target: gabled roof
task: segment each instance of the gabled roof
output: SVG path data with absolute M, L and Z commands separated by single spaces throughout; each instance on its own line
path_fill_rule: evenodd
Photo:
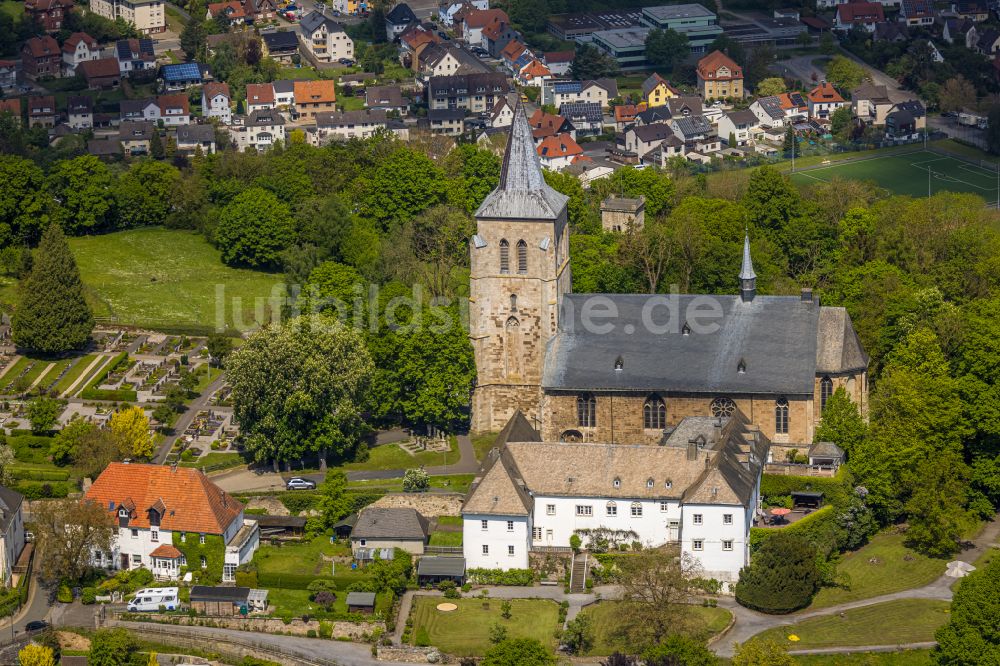
M 40 58 L 48 56 L 59 55 L 60 51 L 58 44 L 54 38 L 48 35 L 40 37 L 34 37 L 27 40 L 23 46 L 23 50 L 27 50 L 30 55 L 35 58 Z
M 340 24 L 316 10 L 314 10 L 300 20 L 300 29 L 305 33 L 310 34 L 324 26 L 328 32 L 343 32 L 344 30 Z
M 67 99 L 67 111 L 70 113 L 88 113 L 92 111 L 93 107 L 93 101 L 91 97 L 87 96 L 72 96 Z
M 11 489 L 4 486 L 0 486 L 0 533 L 6 534 L 11 522 L 20 510 L 23 502 L 23 495 Z
M 501 9 L 493 9 L 481 10 L 475 9 L 466 14 L 463 19 L 465 26 L 471 29 L 481 29 L 491 25 L 501 23 L 509 25 L 510 20 L 505 12 Z
M 116 47 L 117 58 L 121 61 L 126 61 L 136 59 L 147 61 L 155 60 L 155 56 L 152 39 L 132 39 L 117 40 Z
M 387 120 L 387 112 L 383 109 L 365 109 L 340 112 L 325 112 L 317 113 L 315 119 L 317 127 L 338 127 L 350 125 L 381 124 L 385 124 Z
M 672 116 L 678 116 L 687 115 L 698 116 L 702 115 L 703 105 L 701 98 L 696 96 L 680 96 L 667 99 L 666 106 Z
M 268 50 L 272 52 L 287 50 L 294 50 L 298 48 L 298 38 L 294 32 L 290 31 L 277 31 L 269 33 L 263 33 L 261 37 Z
M 786 111 L 795 110 L 805 110 L 807 105 L 801 94 L 797 92 L 786 93 L 782 93 L 777 96 L 781 104 L 781 108 Z
M 532 115 L 528 122 L 532 129 L 532 137 L 538 139 L 553 135 L 564 131 L 568 131 L 573 128 L 567 119 L 560 115 L 549 114 L 539 107 Z
M 583 150 L 570 134 L 564 133 L 547 137 L 541 141 L 537 148 L 539 156 L 546 159 L 552 159 L 566 157 L 572 157 L 583 154 Z
M 28 115 L 50 115 L 56 113 L 56 100 L 54 96 L 50 95 L 38 96 L 29 97 L 28 102 Z
M 926 115 L 926 110 L 923 104 L 920 100 L 910 100 L 906 101 L 900 102 L 894 106 L 895 110 L 905 111 L 911 114 L 915 118 L 919 118 Z
M 808 93 L 808 98 L 811 103 L 842 103 L 845 101 L 833 85 L 826 81 L 823 81 Z
M 217 82 L 208 82 L 203 87 L 203 92 L 206 99 L 211 99 L 219 95 L 223 95 L 227 98 L 231 99 L 230 89 L 227 83 Z
M 94 50 L 98 48 L 98 41 L 86 33 L 82 32 L 75 32 L 63 43 L 63 52 L 72 53 L 76 51 L 77 47 L 81 42 L 87 45 L 90 50 Z
M 836 11 L 838 21 L 842 24 L 850 24 L 859 23 L 863 24 L 880 23 L 885 20 L 883 8 L 881 4 L 872 2 L 850 2 L 852 3 L 838 5 Z
M 644 80 L 641 87 L 644 96 L 648 97 L 651 92 L 659 86 L 662 85 L 675 94 L 679 94 L 677 90 L 664 78 L 655 72 Z
M 401 25 L 417 21 L 417 17 L 407 3 L 400 3 L 387 12 L 385 18 L 386 22 L 395 25 Z
M 755 102 L 767 116 L 773 119 L 781 119 L 785 116 L 779 96 L 769 96 L 767 97 L 760 98 Z
M 422 540 L 427 537 L 428 521 L 418 512 L 412 508 L 367 507 L 360 512 L 356 523 L 351 533 L 351 540 L 362 538 L 375 539 Z
M 644 143 L 650 143 L 656 141 L 661 141 L 674 134 L 669 125 L 661 123 L 655 123 L 653 124 L 636 126 L 628 130 L 637 138 Z
M 527 516 L 531 511 L 532 501 L 520 480 L 522 476 L 507 451 L 507 445 L 489 452 L 479 475 L 475 480 L 462 508 L 462 514 Z
M 215 142 L 215 128 L 210 124 L 195 125 L 194 123 L 188 125 L 182 125 L 177 128 L 176 134 L 178 143 L 187 144 L 194 143 Z
M 78 71 L 82 73 L 85 79 L 116 77 L 120 77 L 120 71 L 118 61 L 114 58 L 104 58 L 97 60 L 88 60 L 80 63 L 77 67 Z
M 574 102 L 561 105 L 559 109 L 559 115 L 567 119 L 582 118 L 590 122 L 603 122 L 603 116 L 601 104 L 597 102 Z
M 721 51 L 716 50 L 702 58 L 698 61 L 697 68 L 698 75 L 703 79 L 720 80 L 743 79 L 742 69 L 735 61 Z M 717 73 L 721 67 L 727 67 L 730 73 L 726 76 L 718 76 Z
M 296 104 L 311 103 L 334 103 L 336 100 L 335 82 L 331 80 L 314 80 L 310 81 L 295 81 L 294 86 L 294 95 Z
M 168 109 L 181 109 L 184 114 L 190 114 L 190 109 L 189 100 L 187 94 L 175 94 L 161 95 L 157 97 L 157 103 L 162 114 L 166 114 Z
M 639 113 L 637 105 L 625 104 L 615 106 L 614 110 L 614 114 L 616 122 L 625 123 L 634 121 L 635 117 Z
M 10 98 L 8 99 L 0 99 L 0 113 L 9 112 L 16 117 L 20 117 L 21 113 L 21 102 L 19 98 Z
M 122 100 L 119 104 L 119 112 L 123 118 L 132 115 L 142 115 L 147 107 L 154 106 L 158 108 L 157 101 L 151 98 L 138 100 Z
M 668 105 L 650 108 L 636 114 L 635 119 L 643 125 L 648 125 L 671 119 L 673 115 Z
M 116 517 L 118 508 L 130 502 L 136 507 L 129 519 L 129 526 L 146 528 L 150 526 L 148 510 L 160 499 L 167 510 L 160 520 L 162 530 L 217 534 L 223 534 L 228 526 L 242 514 L 243 505 L 223 492 L 198 469 L 146 464 L 131 464 L 112 462 L 98 477 L 84 495 L 84 501 L 92 501 Z M 122 123 L 122 130 L 130 130 L 141 125 L 153 129 L 152 123 Z
M 401 90 L 399 86 L 371 86 L 366 89 L 366 104 L 369 108 L 384 107 L 395 108 L 403 106 L 404 103 Z
M 519 40 L 515 39 L 512 40 L 502 49 L 500 54 L 502 59 L 509 61 L 515 61 L 527 48 L 524 43 Z
M 245 18 L 246 14 L 241 3 L 235 0 L 225 2 L 211 3 L 207 6 L 208 13 L 214 18 L 221 15 L 231 18 L 229 19 Z
M 869 357 L 863 348 L 855 330 L 849 314 L 844 307 L 821 307 L 819 320 L 816 369 L 816 373 L 841 373 L 867 369 Z
M 726 115 L 734 125 L 756 125 L 758 121 L 757 116 L 752 112 L 748 110 L 738 110 L 736 111 L 730 111 Z
M 552 220 L 564 215 L 568 197 L 556 191 L 545 182 L 529 124 L 523 108 L 519 101 L 515 108 L 502 165 L 499 185 L 486 198 L 476 212 L 476 218 L 527 220 Z
M 677 130 L 686 137 L 692 137 L 709 134 L 711 133 L 711 124 L 702 116 L 692 116 L 688 117 L 681 117 L 672 119 L 672 122 L 676 124 Z
M 604 89 L 607 93 L 609 98 L 613 98 L 618 96 L 618 88 L 616 79 L 612 78 L 601 78 L 597 79 L 584 81 L 582 85 L 581 91 L 584 91 L 591 87 L 595 86 Z
M 162 544 L 150 553 L 150 557 L 154 557 L 170 559 L 179 559 L 184 556 L 182 552 L 172 545 L 168 544 Z
M 918 18 L 931 17 L 936 15 L 933 5 L 927 0 L 902 0 L 901 7 L 901 14 L 907 18 Z
M 247 84 L 246 89 L 246 98 L 247 104 L 273 104 L 275 101 L 274 89 L 272 84 L 265 83 L 263 84 Z
M 285 125 L 285 121 L 282 115 L 273 109 L 258 109 L 247 115 L 244 121 L 244 125 L 248 127 Z
M 535 78 L 548 76 L 552 75 L 551 71 L 537 59 L 534 59 L 521 69 L 518 75 L 526 80 L 530 80 Z
M 544 62 L 549 65 L 559 63 L 572 63 L 575 58 L 575 50 L 566 50 L 564 51 L 555 51 L 545 52 L 542 57 Z

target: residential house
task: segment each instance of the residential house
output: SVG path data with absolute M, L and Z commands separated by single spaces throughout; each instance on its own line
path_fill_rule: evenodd
M 465 118 L 466 112 L 461 109 L 432 109 L 428 110 L 425 123 L 420 123 L 433 133 L 453 136 L 463 134 L 465 127 Z
M 603 116 L 600 104 L 596 102 L 578 102 L 562 105 L 559 109 L 559 115 L 568 120 L 576 131 L 574 136 L 598 135 L 603 133 Z
M 183 568 L 204 569 L 221 564 L 221 571 L 210 572 L 225 582 L 235 582 L 236 567 L 250 561 L 259 543 L 259 532 L 256 522 L 245 518 L 242 504 L 223 491 L 197 469 L 171 466 L 111 462 L 83 495 L 83 500 L 106 509 L 117 525 L 117 532 L 109 552 L 95 551 L 92 555 L 92 565 L 123 570 L 146 567 L 159 579 L 178 579 Z
M 742 98 L 744 93 L 742 68 L 726 55 L 720 51 L 716 50 L 699 60 L 696 68 L 697 84 L 702 99 L 707 100 L 711 99 Z
M 435 26 L 428 27 L 418 23 L 412 23 L 400 36 L 400 62 L 414 71 L 420 71 L 424 60 L 423 55 L 431 47 L 441 44 L 444 40 L 438 35 Z
M 115 56 L 119 64 L 119 70 L 123 74 L 155 69 L 156 61 L 152 39 L 125 39 L 117 41 L 115 45 Z
M 58 116 L 56 105 L 56 97 L 49 95 L 46 96 L 34 96 L 28 98 L 28 127 L 34 127 L 38 126 L 45 127 L 55 127 Z
M 834 112 L 838 109 L 848 104 L 834 87 L 833 85 L 826 81 L 823 81 L 807 94 L 807 98 L 810 118 L 822 121 L 828 121 Z
M 480 60 L 474 55 L 460 45 L 453 42 L 442 44 L 436 44 L 424 49 L 418 59 L 419 63 L 418 70 L 425 80 L 432 76 L 449 76 L 493 72 L 494 70 Z
M 67 99 L 67 122 L 70 128 L 75 130 L 90 129 L 94 128 L 93 100 L 88 96 L 72 96 Z
M 428 534 L 428 520 L 413 508 L 367 507 L 360 512 L 350 537 L 352 553 L 357 557 L 360 549 L 393 550 L 397 548 L 416 555 L 424 555 Z
M 694 116 L 686 118 L 676 118 L 671 120 L 669 124 L 676 136 L 689 146 L 713 137 L 714 133 L 710 124 L 702 116 Z
M 160 119 L 166 127 L 175 127 L 181 125 L 187 125 L 191 123 L 189 100 L 186 94 L 181 93 L 179 94 L 171 94 L 161 95 L 157 97 L 157 102 L 160 112 Z
M 629 104 L 618 104 L 614 109 L 615 126 L 617 131 L 622 132 L 628 127 L 635 123 L 636 119 L 636 115 L 640 112 L 640 106 Z
M 876 25 L 885 21 L 884 11 L 881 4 L 873 2 L 849 2 L 851 3 L 838 5 L 836 9 L 835 18 L 833 29 L 842 32 L 847 32 L 856 27 L 863 29 L 869 32 L 874 32 Z
M 749 107 L 749 111 L 753 113 L 757 119 L 757 123 L 761 126 L 767 128 L 779 128 L 784 126 L 786 117 L 779 96 L 769 96 L 756 99 Z
M 909 139 L 919 137 L 919 132 L 916 126 L 916 121 L 912 114 L 905 110 L 894 110 L 887 115 L 886 119 L 885 130 L 886 136 L 898 139 Z
M 165 0 L 91 0 L 90 9 L 99 15 L 112 21 L 118 18 L 133 26 L 142 34 L 153 34 L 166 31 Z
M 949 18 L 945 20 L 942 32 L 942 37 L 948 44 L 960 44 L 971 50 L 975 48 L 978 36 L 978 32 L 973 21 L 968 19 Z
M 202 94 L 202 116 L 210 118 L 217 118 L 221 124 L 227 125 L 231 123 L 232 118 L 230 89 L 227 83 L 210 82 L 203 87 Z
M 346 15 L 358 15 L 362 14 L 367 15 L 369 9 L 367 0 L 334 0 L 331 8 Z
M 76 69 L 78 75 L 86 81 L 88 88 L 105 90 L 119 87 L 121 80 L 121 75 L 118 62 L 114 57 L 91 60 L 80 63 Z
M 673 129 L 666 123 L 657 123 L 648 125 L 634 126 L 625 131 L 625 150 L 635 155 L 640 160 L 648 153 L 657 147 L 666 139 L 671 136 L 675 136 Z
M 164 88 L 169 91 L 180 91 L 196 85 L 202 85 L 207 79 L 208 68 L 196 62 L 161 65 L 159 77 L 163 80 Z
M 22 69 L 26 78 L 34 80 L 46 77 L 58 78 L 61 74 L 62 64 L 61 52 L 57 42 L 53 37 L 47 35 L 40 37 L 32 37 L 25 42 L 21 49 Z
M 276 31 L 261 34 L 263 49 L 263 55 L 271 58 L 280 63 L 289 64 L 293 62 L 293 58 L 298 54 L 299 41 L 295 32 L 289 31 Z
M 403 98 L 401 90 L 399 86 L 369 86 L 365 92 L 365 104 L 368 109 L 379 109 L 385 111 L 392 111 L 397 113 L 401 116 L 407 115 L 409 106 L 408 102 Z
M 533 139 L 538 143 L 545 138 L 559 134 L 569 134 L 575 138 L 575 129 L 570 121 L 566 118 L 560 115 L 549 114 L 539 107 L 528 120 L 529 126 L 531 127 Z
M 73 0 L 24 0 L 24 13 L 31 19 L 38 22 L 46 32 L 55 32 L 63 29 L 67 17 L 74 5 Z
M 660 123 L 665 122 L 671 119 L 673 115 L 668 107 L 658 107 L 651 109 L 645 109 L 635 114 L 635 124 L 640 126 Z M 687 114 L 690 115 L 701 115 L 699 114 Z
M 385 28 L 388 41 L 393 41 L 400 35 L 413 23 L 419 22 L 412 9 L 405 3 L 400 3 L 387 12 L 385 16 Z
M 886 117 L 893 107 L 893 103 L 889 97 L 886 86 L 865 82 L 852 92 L 852 115 L 856 118 L 867 124 L 878 126 L 884 125 Z
M 274 98 L 274 104 L 278 109 L 292 108 L 295 103 L 295 81 L 291 80 L 279 80 L 272 83 Z
M 96 60 L 101 57 L 101 50 L 96 39 L 83 32 L 75 32 L 63 43 L 62 52 L 63 65 L 67 75 L 75 72 L 77 65 L 85 61 Z
M 499 73 L 484 73 L 478 74 L 432 77 L 427 81 L 427 101 L 430 109 L 465 109 L 475 114 L 484 113 L 492 110 L 498 100 L 509 92 L 510 85 L 506 77 Z
M 276 18 L 278 8 L 276 0 L 244 0 L 243 7 L 247 22 L 256 24 L 257 23 L 272 21 Z
M 508 127 L 512 124 L 514 116 L 514 108 L 510 102 L 505 98 L 501 98 L 495 105 L 491 113 L 489 124 L 492 128 L 496 129 Z
M 995 58 L 1000 50 L 1000 30 L 993 28 L 987 28 L 980 32 L 976 44 L 976 51 L 991 58 Z
M 951 10 L 958 18 L 970 20 L 976 22 L 983 22 L 989 20 L 989 3 L 985 0 L 958 0 L 952 4 Z
M 640 161 L 640 163 L 647 164 L 654 164 L 662 169 L 666 169 L 670 166 L 669 162 L 673 157 L 685 157 L 686 147 L 684 142 L 675 135 L 673 133 L 665 139 L 654 149 L 646 154 Z
M 19 125 L 22 121 L 21 98 L 7 98 L 5 99 L 0 99 L 0 115 L 9 114 Z
M 569 75 L 572 63 L 575 58 L 575 51 L 571 50 L 559 51 L 545 52 L 542 56 L 542 62 L 547 66 L 554 76 L 560 77 Z
M 618 89 L 616 79 L 603 78 L 598 80 L 575 81 L 560 80 L 552 79 L 544 82 L 542 89 L 542 103 L 558 108 L 567 103 L 584 102 L 599 102 L 604 110 L 609 107 L 609 100 L 618 96 Z
M 900 21 L 911 27 L 926 27 L 934 24 L 937 14 L 931 0 L 902 0 L 899 16 Z
M 890 112 L 886 117 L 887 131 L 888 134 L 888 117 L 893 113 L 907 113 L 912 120 L 912 125 L 915 131 L 926 129 L 926 124 L 927 116 L 926 109 L 921 101 L 915 99 L 901 102 L 895 104 Z M 899 126 L 898 119 L 897 126 Z
M 692 96 L 678 96 L 667 100 L 666 107 L 670 114 L 670 117 L 682 117 L 699 116 L 703 115 L 706 111 L 703 106 L 702 100 L 698 97 Z M 652 112 L 656 109 L 650 109 Z
M 443 26 L 450 27 L 454 25 L 456 15 L 463 10 L 471 10 L 473 9 L 484 10 L 489 8 L 489 0 L 446 0 L 439 5 L 438 14 L 438 18 Z
M 529 57 L 533 57 L 533 54 L 522 41 L 516 39 L 509 42 L 502 50 L 499 57 L 506 69 L 512 73 L 516 73 L 518 69 L 516 64 L 522 55 L 528 54 Z
M 345 33 L 343 26 L 315 10 L 302 19 L 300 23 L 300 34 L 307 53 L 311 54 L 316 60 L 322 63 L 336 62 L 342 59 L 348 59 L 353 60 L 355 56 L 353 40 Z
M 0 546 L 0 569 L 5 587 L 12 587 L 14 583 L 13 578 L 14 569 L 17 565 L 25 546 L 26 538 L 23 513 L 23 497 L 20 493 L 0 485 L 0 538 L 2 542 Z
M 123 155 L 123 145 L 117 136 L 98 139 L 92 139 L 87 141 L 87 153 L 106 161 L 112 161 Z
M 222 18 L 231 26 L 238 26 L 246 23 L 246 15 L 242 3 L 235 0 L 207 4 L 206 20 L 212 20 Z
M 0 59 L 0 91 L 5 89 L 12 88 L 16 85 L 16 76 L 17 72 L 16 61 L 10 60 Z
M 276 141 L 284 141 L 286 136 L 285 127 L 285 122 L 280 113 L 273 109 L 255 111 L 245 116 L 234 118 L 234 124 L 228 128 L 234 144 L 241 153 L 250 148 L 260 151 L 268 149 L 273 146 Z
M 751 141 L 753 132 L 758 126 L 758 119 L 755 113 L 749 110 L 741 110 L 739 111 L 732 111 L 722 116 L 718 123 L 718 135 L 720 139 L 725 140 L 730 148 L 747 145 Z
M 175 137 L 177 152 L 186 155 L 196 154 L 200 150 L 202 155 L 214 154 L 217 148 L 216 143 L 215 127 L 210 124 L 190 125 L 178 126 Z
M 566 545 L 572 535 L 604 528 L 633 534 L 631 539 L 649 547 L 677 543 L 682 554 L 697 563 L 703 574 L 731 587 L 750 560 L 750 532 L 758 509 L 760 482 L 770 443 L 760 430 L 750 427 L 740 412 L 721 420 L 707 417 L 685 417 L 660 446 L 544 442 L 528 423 L 522 429 L 531 433 L 520 441 L 509 440 L 489 453 L 463 505 L 463 552 L 468 568 L 527 568 L 531 551 Z M 512 419 L 527 420 L 518 411 Z
M 554 171 L 560 171 L 582 157 L 584 151 L 568 132 L 544 138 L 538 145 L 536 149 L 542 166 L 546 169 Z
M 541 87 L 545 81 L 551 79 L 552 75 L 549 69 L 537 59 L 531 59 L 530 62 L 520 69 L 514 79 L 522 86 Z
M 317 146 L 326 144 L 335 139 L 339 140 L 360 139 L 368 138 L 380 130 L 386 129 L 387 123 L 387 115 L 385 109 L 367 109 L 362 110 L 339 112 L 325 112 L 317 113 L 315 117 L 316 126 L 314 131 L 309 133 L 310 142 Z
M 300 117 L 307 118 L 314 117 L 316 113 L 323 111 L 336 111 L 336 94 L 335 83 L 331 80 L 314 80 L 312 81 L 294 81 L 295 107 L 296 112 Z
M 482 10 L 474 9 L 463 14 L 462 19 L 461 33 L 462 37 L 468 44 L 482 47 L 495 56 L 499 54 L 506 42 L 499 47 L 495 52 L 490 50 L 483 34 L 483 30 L 509 26 L 510 20 L 507 14 L 501 9 L 494 8 Z
M 160 120 L 161 117 L 159 105 L 155 99 L 145 99 L 141 100 L 122 100 L 119 104 L 120 121 L 147 121 L 155 123 Z
M 492 57 L 498 57 L 506 45 L 512 41 L 520 37 L 519 33 L 506 21 L 497 21 L 486 26 L 482 29 L 481 38 L 481 45 Z
M 246 111 L 248 114 L 258 110 L 274 109 L 275 105 L 275 97 L 273 84 L 265 83 L 263 84 L 247 84 L 246 89 Z
M 873 41 L 880 42 L 887 42 L 896 43 L 905 42 L 910 39 L 909 28 L 905 23 L 897 21 L 887 21 L 887 22 L 875 24 L 872 36 Z
M 778 95 L 783 110 L 787 120 L 799 118 L 804 118 L 808 116 L 808 103 L 801 93 L 795 92 L 787 92 Z
M 654 73 L 644 80 L 641 87 L 644 100 L 648 107 L 655 107 L 665 105 L 667 100 L 680 94 L 669 82 L 657 73 Z

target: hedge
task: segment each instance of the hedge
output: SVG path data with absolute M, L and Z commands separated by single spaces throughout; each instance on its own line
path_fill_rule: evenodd
M 842 465 L 834 477 L 823 477 L 784 475 L 763 474 L 761 482 L 760 493 L 763 498 L 790 496 L 794 491 L 804 491 L 823 492 L 824 500 L 827 504 L 844 505 L 850 498 L 852 491 L 850 474 L 846 466 Z
M 749 539 L 751 553 L 755 552 L 769 536 L 779 531 L 797 533 L 803 535 L 812 543 L 820 547 L 836 547 L 839 528 L 837 521 L 838 512 L 832 504 L 828 504 L 820 509 L 785 527 L 775 528 L 751 528 Z
M 533 569 L 511 569 L 509 570 L 478 568 L 467 569 L 467 576 L 470 582 L 486 585 L 521 586 L 529 586 L 534 584 L 535 576 Z
M 31 481 L 24 480 L 14 483 L 14 490 L 22 494 L 27 500 L 34 500 L 52 498 L 66 498 L 75 487 L 71 488 L 71 483 L 64 481 Z
M 309 574 L 268 573 L 257 571 L 257 583 L 260 588 L 271 588 L 301 590 L 307 590 L 310 583 L 317 581 L 329 581 L 334 583 L 338 590 L 344 590 L 348 586 L 354 583 L 370 580 L 370 577 L 354 575 L 346 576 L 316 576 Z
M 48 481 L 69 481 L 70 475 L 68 471 L 62 470 L 37 469 L 31 468 L 20 468 L 16 466 L 12 466 L 11 470 L 14 480 L 21 480 Z
M 110 375 L 122 365 L 128 362 L 128 352 L 120 352 L 108 365 L 106 370 L 98 375 L 80 394 L 81 398 L 87 400 L 104 400 L 120 402 L 137 402 L 137 392 L 132 389 L 103 390 L 98 388 Z
M 294 515 L 298 515 L 305 511 L 316 508 L 321 496 L 318 491 L 297 491 L 280 494 L 279 499 L 286 508 Z M 351 511 L 356 512 L 373 503 L 385 495 L 383 491 L 374 491 L 365 489 L 356 491 L 348 490 L 346 494 L 351 503 Z
M 7 442 L 14 451 L 16 461 L 25 463 L 40 464 L 45 464 L 49 463 L 49 454 L 52 438 L 47 436 L 35 435 L 21 435 L 8 437 Z

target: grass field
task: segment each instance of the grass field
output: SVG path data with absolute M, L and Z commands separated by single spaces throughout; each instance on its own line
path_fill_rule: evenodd
M 477 460 L 483 461 L 486 455 L 493 446 L 499 433 L 493 432 L 489 432 L 476 435 L 472 435 L 471 439 Z
M 947 622 L 950 602 L 927 599 L 903 599 L 850 610 L 843 613 L 807 619 L 795 624 L 775 628 L 761 633 L 757 637 L 779 641 L 792 649 L 805 649 L 847 646 L 899 645 L 933 640 L 935 630 Z M 799 640 L 792 641 L 789 636 L 795 636 Z
M 444 475 L 430 476 L 430 484 L 432 488 L 438 488 L 460 493 L 467 492 L 475 476 L 474 474 L 459 474 L 455 475 Z M 394 479 L 381 479 L 349 481 L 348 488 L 360 488 L 398 492 L 402 491 L 402 478 Z M 462 523 L 460 518 L 458 524 Z
M 795 172 L 791 177 L 794 182 L 801 185 L 831 180 L 835 177 L 849 179 L 870 180 L 893 193 L 920 197 L 927 196 L 929 183 L 931 194 L 946 191 L 977 194 L 988 202 L 996 202 L 998 193 L 996 172 L 958 159 L 922 150 L 918 150 L 907 154 L 879 156 L 848 163 L 836 164 Z
M 159 228 L 147 228 L 94 236 L 71 238 L 69 242 L 79 265 L 95 315 L 99 317 L 117 317 L 118 322 L 169 331 L 212 332 L 220 323 L 231 328 L 253 322 L 255 303 L 263 315 L 268 305 L 267 300 L 283 280 L 280 275 L 227 267 L 221 263 L 219 252 L 197 233 Z
M 555 648 L 554 632 L 557 627 L 558 607 L 554 602 L 546 600 L 516 599 L 511 600 L 511 617 L 508 621 L 501 617 L 501 601 L 496 599 L 481 600 L 468 598 L 453 600 L 446 600 L 439 597 L 416 597 L 412 613 L 414 638 L 421 629 L 426 630 L 431 644 L 446 653 L 461 656 L 482 655 L 489 647 L 489 629 L 495 622 L 505 627 L 509 638 L 534 638 L 550 648 Z M 436 606 L 443 601 L 453 602 L 458 606 L 457 610 L 450 612 L 437 611 Z
M 587 656 L 602 656 L 609 655 L 617 650 L 628 653 L 628 645 L 624 644 L 622 638 L 614 635 L 616 624 L 621 614 L 618 602 L 604 601 L 586 607 L 580 612 L 591 617 L 594 635 L 594 644 Z M 689 606 L 690 630 L 692 634 L 705 640 L 725 629 L 731 618 L 731 613 L 723 608 L 713 608 L 698 606 Z
M 340 543 L 331 544 L 327 536 L 323 535 L 314 539 L 300 543 L 288 544 L 279 547 L 266 545 L 262 545 L 254 555 L 253 562 L 261 573 L 282 574 L 317 574 L 322 561 L 320 554 L 329 556 L 350 554 L 350 547 Z M 325 573 L 329 574 L 329 563 L 325 567 Z
M 866 652 L 846 654 L 816 655 L 799 655 L 794 657 L 796 665 L 805 666 L 931 666 L 932 662 L 930 650 L 906 650 L 896 652 L 878 653 Z
M 447 532 L 437 531 L 430 534 L 429 545 L 433 546 L 452 547 L 459 547 L 463 545 L 463 532 Z
M 350 463 L 343 466 L 346 471 L 403 469 L 427 466 L 455 464 L 460 457 L 455 437 L 453 435 L 450 439 L 450 449 L 447 453 L 437 452 L 422 452 L 412 455 L 395 444 L 386 444 L 374 447 L 370 450 L 368 460 L 361 462 Z
M 181 462 L 179 466 L 198 468 L 213 466 L 219 466 L 215 469 L 229 469 L 246 465 L 247 461 L 237 452 L 231 452 L 215 451 L 210 452 L 199 458 L 193 461 L 187 462 Z
M 849 581 L 848 588 L 824 588 L 816 596 L 810 609 L 821 608 L 861 599 L 869 598 L 897 591 L 919 587 L 928 584 L 943 574 L 946 567 L 945 560 L 929 558 L 906 547 L 903 543 L 904 537 L 899 534 L 878 534 L 869 543 L 857 551 L 844 555 L 838 566 L 838 574 L 845 575 Z

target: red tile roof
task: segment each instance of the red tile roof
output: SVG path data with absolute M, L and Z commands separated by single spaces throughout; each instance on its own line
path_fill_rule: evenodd
M 233 19 L 240 18 L 245 18 L 246 15 L 242 3 L 234 1 L 225 2 L 211 3 L 207 7 L 209 13 L 213 18 L 222 13 Z
M 808 99 L 814 103 L 843 103 L 845 100 L 830 83 L 823 81 L 808 93 Z
M 496 23 L 510 24 L 510 20 L 505 12 L 501 9 L 488 9 L 486 10 L 474 10 L 465 15 L 464 20 L 465 25 L 471 29 L 483 28 Z
M 57 41 L 52 37 L 47 35 L 42 37 L 35 37 L 26 41 L 24 48 L 27 49 L 32 57 L 37 58 L 61 54 Z
M 515 61 L 527 48 L 521 41 L 515 39 L 508 43 L 502 50 L 500 54 L 502 58 L 511 62 Z
M 97 40 L 85 33 L 81 32 L 75 32 L 63 43 L 63 51 L 70 53 L 74 52 L 80 42 L 85 42 L 90 50 L 95 50 L 98 46 Z
M 554 135 L 558 133 L 567 122 L 565 118 L 558 115 L 549 114 L 538 108 L 529 119 L 529 124 L 533 131 L 533 137 L 537 139 Z
M 571 50 L 559 51 L 545 52 L 543 55 L 543 59 L 547 64 L 560 63 L 572 63 L 575 58 L 575 51 Z
M 173 559 L 180 559 L 184 554 L 174 546 L 167 544 L 163 544 L 154 549 L 150 554 L 151 557 L 155 557 Z
M 532 61 L 528 64 L 520 71 L 519 76 L 526 80 L 531 80 L 537 77 L 551 76 L 553 74 L 546 66 L 536 59 Z
M 634 120 L 636 115 L 640 112 L 639 108 L 635 105 L 628 104 L 630 105 L 617 105 L 614 109 L 614 113 L 616 122 L 630 122 Z
M 228 98 L 231 98 L 230 90 L 228 84 L 223 82 L 210 82 L 203 85 L 203 92 L 206 99 L 211 99 L 220 94 L 224 95 Z M 248 84 L 248 89 L 251 84 Z
M 13 98 L 11 99 L 0 99 L 0 113 L 7 111 L 16 117 L 20 117 L 21 113 L 21 103 L 19 98 Z
M 555 158 L 581 155 L 583 150 L 570 135 L 564 133 L 546 137 L 536 149 L 540 157 L 547 158 Z
M 99 60 L 90 60 L 80 63 L 77 68 L 87 80 L 98 78 L 120 77 L 119 62 L 114 58 L 104 58 Z
M 311 81 L 294 81 L 294 96 L 296 105 L 307 103 L 315 104 L 322 103 L 332 103 L 336 101 L 335 83 L 331 80 L 315 80 Z
M 107 509 L 110 514 L 117 515 L 118 506 L 133 504 L 135 508 L 129 520 L 129 526 L 149 528 L 149 511 L 159 500 L 165 508 L 160 524 L 163 530 L 215 534 L 223 534 L 227 527 L 242 513 L 243 505 L 229 496 L 197 469 L 144 464 L 111 463 L 94 482 L 83 498 Z
M 862 24 L 880 23 L 885 20 L 883 8 L 881 4 L 872 2 L 852 2 L 845 4 L 837 5 L 837 13 L 838 21 L 842 24 L 864 23 Z
M 56 114 L 56 101 L 54 96 L 38 96 L 29 98 L 28 109 L 29 116 L 36 115 L 44 116 Z
M 246 89 L 246 98 L 248 104 L 257 104 L 274 103 L 275 99 L 274 90 L 272 85 L 268 83 L 266 84 L 247 84 Z
M 188 94 L 179 93 L 177 94 L 161 95 L 157 97 L 157 103 L 162 114 L 166 113 L 167 109 L 174 109 L 181 108 L 184 114 L 189 114 L 190 110 Z
M 699 60 L 697 66 L 697 72 L 702 79 L 719 80 L 743 79 L 742 69 L 738 64 L 721 51 L 716 50 Z M 718 70 L 723 67 L 728 68 L 730 73 L 728 76 L 718 76 Z

